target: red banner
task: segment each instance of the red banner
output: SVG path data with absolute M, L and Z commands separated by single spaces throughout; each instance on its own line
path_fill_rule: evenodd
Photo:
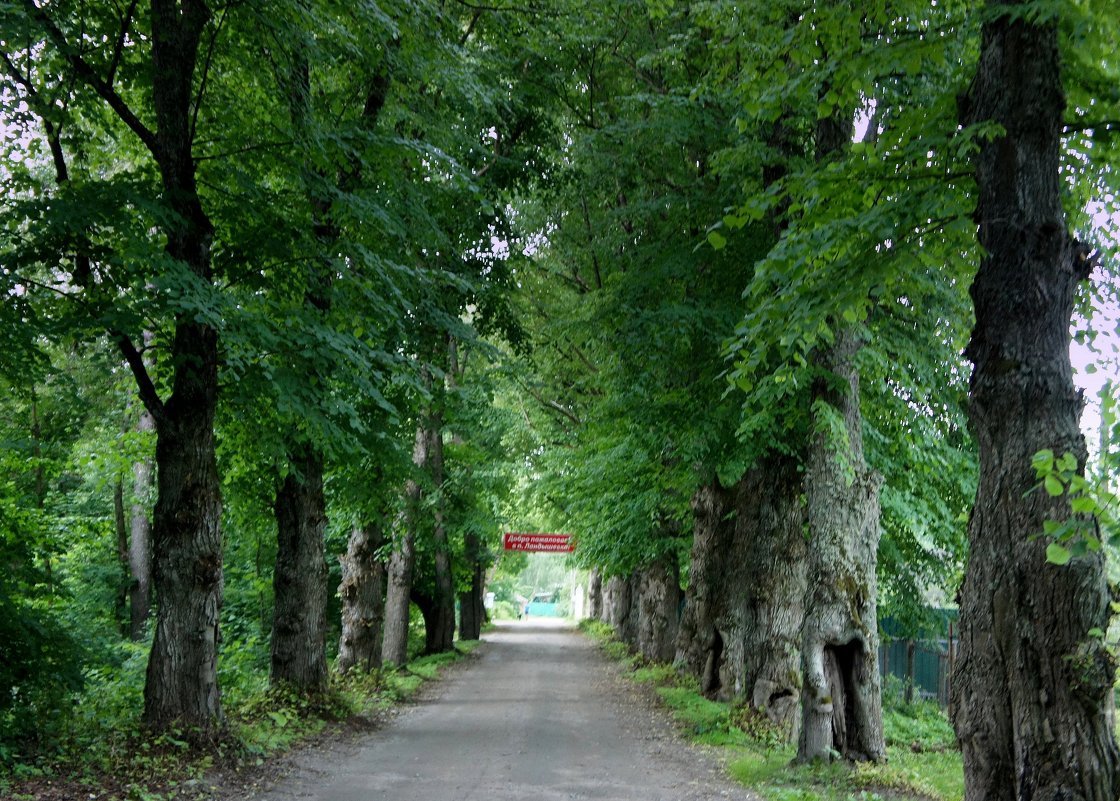
M 503 549 L 513 551 L 546 552 L 562 553 L 575 551 L 571 534 L 505 532 L 503 536 Z

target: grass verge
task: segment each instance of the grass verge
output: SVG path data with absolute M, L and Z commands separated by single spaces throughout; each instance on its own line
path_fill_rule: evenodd
M 847 763 L 792 765 L 796 747 L 786 744 L 760 713 L 702 697 L 694 681 L 682 677 L 671 666 L 647 664 L 614 637 L 613 630 L 603 623 L 583 623 L 580 628 L 598 641 L 605 654 L 623 664 L 631 681 L 653 685 L 657 695 L 689 739 L 715 749 L 733 778 L 769 801 L 962 801 L 964 792 L 962 760 L 950 725 L 943 711 L 928 703 L 906 705 L 894 697 L 885 697 L 884 728 L 888 756 L 884 763 L 851 765 Z
M 214 797 L 216 782 L 231 781 L 234 785 L 254 771 L 267 770 L 269 761 L 315 738 L 368 727 L 389 709 L 412 698 L 425 683 L 437 679 L 444 668 L 476 650 L 478 642 L 457 642 L 453 652 L 419 657 L 402 668 L 331 676 L 329 689 L 310 698 L 284 688 L 267 688 L 266 680 L 244 685 L 226 694 L 227 726 L 219 737 L 207 736 L 188 730 L 177 730 L 154 736 L 145 732 L 139 723 L 139 708 L 119 699 L 113 702 L 127 713 L 99 718 L 92 709 L 88 726 L 71 732 L 69 741 L 48 759 L 18 762 L 0 771 L 0 798 L 16 801 L 69 801 L 76 798 L 95 798 L 99 801 L 192 801 Z

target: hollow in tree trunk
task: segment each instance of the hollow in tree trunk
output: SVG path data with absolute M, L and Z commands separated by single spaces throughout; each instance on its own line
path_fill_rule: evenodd
M 857 760 L 881 760 L 884 756 L 878 651 L 876 557 L 880 533 L 878 492 L 882 477 L 867 468 L 863 455 L 857 371 L 853 362 L 860 343 L 854 331 L 844 327 L 836 332 L 834 343 L 816 356 L 822 374 L 813 385 L 814 432 L 810 442 L 805 483 L 809 529 L 808 592 L 802 636 L 802 722 L 797 761 L 829 760 L 836 756 Z M 828 441 L 829 426 L 822 416 L 829 413 L 841 416 L 845 442 Z
M 1061 566 L 1047 563 L 1043 523 L 1072 517 L 1068 495 L 1053 496 L 1037 487 L 1031 459 L 1041 449 L 1073 454 L 1083 467 L 1087 453 L 1079 425 L 1083 400 L 1072 384 L 1069 329 L 1076 287 L 1087 278 L 1091 265 L 1085 249 L 1069 235 L 1063 211 L 1060 153 L 1065 104 L 1061 80 L 1057 22 L 1029 23 L 1024 2 L 994 2 L 988 10 L 976 76 L 965 103 L 965 123 L 996 122 L 1005 133 L 982 141 L 976 166 L 979 239 L 985 253 L 971 290 L 977 318 L 967 353 L 974 364 L 968 414 L 979 447 L 980 475 L 976 501 L 968 528 L 969 558 L 961 594 L 960 647 L 952 684 L 953 723 L 961 743 L 967 800 L 1074 799 L 1081 801 L 1115 801 L 1120 795 L 1120 762 L 1113 730 L 1112 699 L 1115 666 L 1101 639 L 1090 632 L 1108 629 L 1109 599 L 1101 553 L 1092 551 Z

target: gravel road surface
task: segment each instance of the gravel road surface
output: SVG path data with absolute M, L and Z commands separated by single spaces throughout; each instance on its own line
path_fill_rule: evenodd
M 313 749 L 295 756 L 284 776 L 251 797 L 260 801 L 546 801 L 593 799 L 605 801 L 698 801 L 702 799 L 758 801 L 757 797 L 722 778 L 722 769 L 702 750 L 685 744 L 677 737 L 665 713 L 626 681 L 587 638 L 554 621 L 531 620 L 508 624 L 484 635 L 484 643 L 474 659 L 453 669 L 431 698 L 407 709 L 384 728 L 332 747 Z

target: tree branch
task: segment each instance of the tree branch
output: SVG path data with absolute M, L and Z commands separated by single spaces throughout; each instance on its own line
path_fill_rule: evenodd
M 77 77 L 89 86 L 106 102 L 119 118 L 141 141 L 154 156 L 159 159 L 159 144 L 155 133 L 144 124 L 109 83 L 99 77 L 94 70 L 68 41 L 61 30 L 48 15 L 46 11 L 38 7 L 33 0 L 23 0 L 24 8 L 29 17 L 40 25 L 48 37 L 72 67 Z

